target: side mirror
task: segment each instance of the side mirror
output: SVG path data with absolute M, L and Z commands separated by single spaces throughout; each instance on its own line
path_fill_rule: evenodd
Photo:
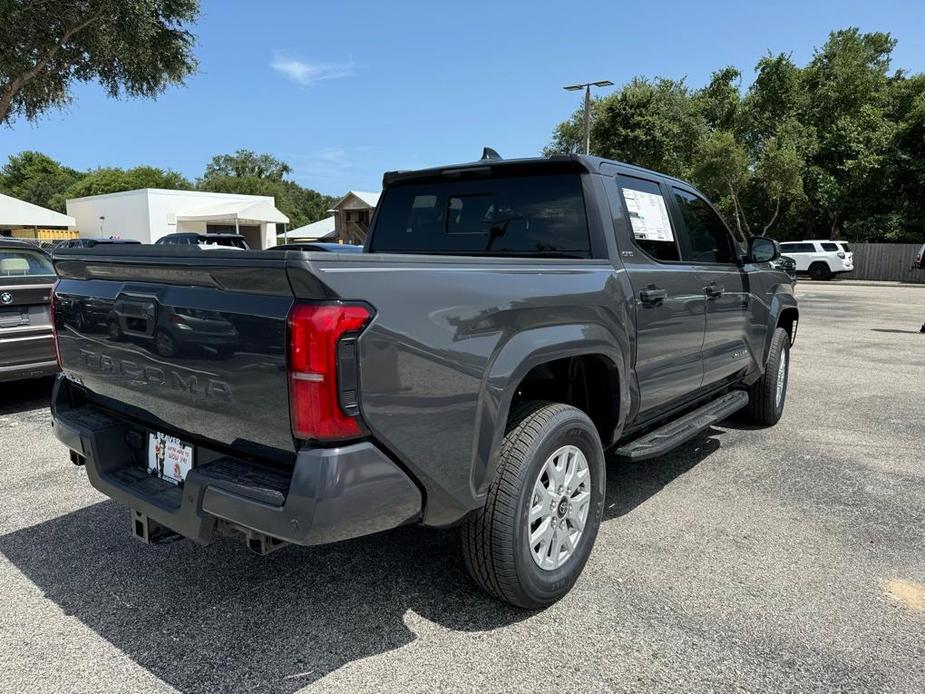
M 780 251 L 779 244 L 775 240 L 768 237 L 760 236 L 750 237 L 748 244 L 748 248 L 747 261 L 751 263 L 764 263 L 772 261 L 780 257 Z

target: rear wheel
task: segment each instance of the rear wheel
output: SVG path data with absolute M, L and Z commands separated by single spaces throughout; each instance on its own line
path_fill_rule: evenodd
M 782 415 L 786 398 L 789 375 L 789 361 L 790 341 L 788 333 L 783 328 L 777 327 L 772 338 L 770 352 L 764 375 L 751 387 L 749 404 L 744 413 L 749 422 L 762 426 L 772 426 L 778 422 Z
M 535 609 L 547 606 L 567 593 L 580 575 L 593 546 L 602 516 L 606 475 L 602 445 L 595 427 L 584 412 L 568 405 L 533 402 L 521 406 L 512 414 L 502 446 L 500 463 L 495 479 L 489 488 L 485 505 L 466 520 L 462 532 L 464 559 L 470 574 L 483 589 L 501 599 L 522 608 Z
M 167 332 L 163 330 L 159 330 L 155 336 L 155 347 L 158 354 L 164 357 L 173 357 L 177 355 L 179 351 L 176 340 Z
M 833 274 L 827 263 L 821 262 L 813 262 L 808 269 L 810 278 L 814 280 L 828 280 L 832 278 Z
M 107 326 L 107 330 L 109 338 L 114 341 L 119 341 L 123 339 L 123 334 L 120 326 L 115 318 L 110 318 Z

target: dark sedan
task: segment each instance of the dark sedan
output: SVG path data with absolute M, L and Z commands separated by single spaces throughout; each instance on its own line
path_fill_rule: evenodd
M 50 312 L 50 295 L 55 276 L 50 257 L 42 250 L 34 245 L 10 239 L 0 239 L 0 382 L 44 376 L 58 371 Z

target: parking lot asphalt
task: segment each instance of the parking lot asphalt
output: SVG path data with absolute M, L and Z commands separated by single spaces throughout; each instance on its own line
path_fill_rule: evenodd
M 543 612 L 529 613 L 506 607 L 480 593 L 464 572 L 456 532 L 412 527 L 327 547 L 288 548 L 262 559 L 231 538 L 203 548 L 185 541 L 147 547 L 130 538 L 128 512 L 94 491 L 49 431 L 48 381 L 0 385 L 0 467 L 5 491 L 0 513 L 0 690 L 17 691 L 323 691 L 925 691 L 925 336 L 917 332 L 925 316 L 925 291 L 918 288 L 857 286 L 836 282 L 798 285 L 801 316 L 784 419 L 774 428 L 756 431 L 730 423 L 712 429 L 662 460 L 633 464 L 609 462 L 606 518 L 583 576 L 568 597 Z

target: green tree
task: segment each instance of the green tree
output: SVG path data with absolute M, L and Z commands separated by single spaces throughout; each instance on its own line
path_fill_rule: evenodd
M 322 219 L 336 200 L 285 178 L 292 170 L 288 164 L 269 154 L 258 154 L 248 150 L 239 150 L 233 154 L 219 155 L 212 158 L 203 175 L 197 182 L 197 189 L 205 191 L 271 196 L 275 199 L 276 207 L 290 218 L 290 227 L 297 227 Z
M 649 80 L 639 76 L 613 94 L 592 101 L 591 153 L 598 156 L 626 161 L 674 175 L 684 175 L 689 169 L 698 140 L 704 129 L 703 120 L 683 81 L 663 79 Z M 569 120 L 557 126 L 551 144 L 544 150 L 547 154 L 570 153 L 582 150 L 583 127 L 582 112 L 580 108 Z
M 761 234 L 766 236 L 779 217 L 782 202 L 786 200 L 793 201 L 800 199 L 804 194 L 802 174 L 804 160 L 795 146 L 775 138 L 768 141 L 755 168 L 754 177 L 761 191 L 773 205 L 773 212 L 763 227 Z
M 808 95 L 803 120 L 818 132 L 819 148 L 809 160 L 810 194 L 822 213 L 830 238 L 838 238 L 846 223 L 857 221 L 859 217 L 881 212 L 887 164 L 896 124 L 888 116 L 891 89 L 899 76 L 889 77 L 890 60 L 896 41 L 888 34 L 878 32 L 863 34 L 855 28 L 832 32 L 823 47 L 817 51 L 803 72 L 803 85 Z
M 242 149 L 234 153 L 214 156 L 206 168 L 202 178 L 203 181 L 225 177 L 266 179 L 281 180 L 292 171 L 291 167 L 286 163 L 268 154 L 257 154 L 252 151 Z
M 159 188 L 188 190 L 192 188 L 190 182 L 177 172 L 149 166 L 139 166 L 131 169 L 111 168 L 99 168 L 88 172 L 66 190 L 65 194 L 67 198 L 74 198 L 118 192 L 143 188 Z
M 592 152 L 692 180 L 712 198 L 743 235 L 758 229 L 784 239 L 845 236 L 850 240 L 921 240 L 925 221 L 925 75 L 890 71 L 895 41 L 889 34 L 851 28 L 832 32 L 804 67 L 796 65 L 789 53 L 769 54 L 757 62 L 753 82 L 743 89 L 740 70 L 730 66 L 715 71 L 704 88 L 689 90 L 681 80 L 636 78 L 593 104 Z M 547 153 L 577 151 L 581 141 L 581 110 L 555 127 Z
M 738 142 L 732 132 L 725 130 L 719 130 L 707 134 L 700 140 L 691 174 L 693 181 L 706 193 L 719 202 L 718 206 L 726 212 L 730 212 L 740 239 L 751 235 L 746 212 L 743 208 L 741 197 L 742 192 L 752 176 L 749 166 L 748 155 L 744 146 Z
M 46 155 L 32 151 L 25 151 L 11 156 L 0 172 L 0 191 L 19 199 L 38 205 L 63 212 L 65 208 L 65 191 L 79 180 L 82 174 L 72 168 L 64 166 Z
M 740 120 L 740 111 L 742 107 L 742 99 L 740 91 L 741 72 L 734 67 L 728 66 L 713 73 L 710 81 L 705 87 L 694 94 L 696 105 L 708 128 L 716 130 L 736 131 Z
M 20 115 L 31 121 L 49 108 L 66 106 L 71 100 L 71 84 L 75 81 L 100 83 L 110 96 L 155 97 L 169 86 L 182 83 L 197 67 L 192 52 L 194 37 L 187 27 L 198 17 L 198 0 L 6 0 L 0 4 L 0 102 L 0 122 L 9 124 Z

